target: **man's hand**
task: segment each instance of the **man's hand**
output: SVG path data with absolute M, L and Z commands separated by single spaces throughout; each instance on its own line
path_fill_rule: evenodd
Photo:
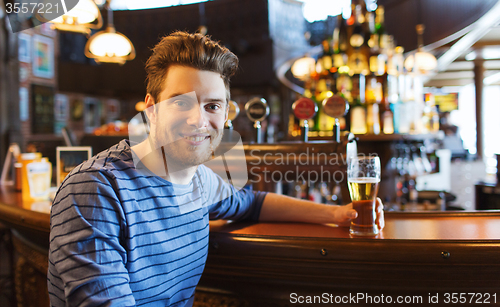
M 352 207 L 352 203 L 345 206 L 337 207 L 334 212 L 335 219 L 334 223 L 340 226 L 346 226 L 346 227 L 350 226 L 351 220 L 357 218 L 358 214 Z M 380 198 L 376 198 L 376 223 L 379 229 L 383 229 L 385 225 L 384 214 L 383 208 L 384 208 L 383 204 Z

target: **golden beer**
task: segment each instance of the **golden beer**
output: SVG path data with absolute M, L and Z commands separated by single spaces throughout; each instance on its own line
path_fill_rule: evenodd
M 349 190 L 353 206 L 353 207 L 357 212 L 359 216 L 351 221 L 350 233 L 356 235 L 374 235 L 378 234 L 378 228 L 375 222 L 376 216 L 376 198 L 378 191 L 380 179 L 368 177 L 362 177 L 358 178 L 348 178 Z

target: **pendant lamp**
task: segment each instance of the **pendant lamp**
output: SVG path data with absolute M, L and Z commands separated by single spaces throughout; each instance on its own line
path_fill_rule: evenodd
M 113 63 L 123 64 L 127 61 L 135 59 L 135 49 L 131 41 L 124 35 L 116 31 L 113 22 L 113 14 L 110 5 L 111 1 L 107 1 L 105 6 L 108 11 L 108 24 L 105 30 L 98 32 L 89 38 L 85 47 L 85 54 L 87 57 L 95 59 L 96 62 Z
M 419 72 L 424 74 L 435 69 L 437 66 L 437 62 L 436 57 L 432 54 L 428 52 L 423 51 L 423 38 L 422 38 L 425 27 L 422 23 L 416 26 L 416 30 L 418 35 L 418 43 L 419 45 L 416 53 L 408 56 L 404 64 L 405 68 L 409 71 Z

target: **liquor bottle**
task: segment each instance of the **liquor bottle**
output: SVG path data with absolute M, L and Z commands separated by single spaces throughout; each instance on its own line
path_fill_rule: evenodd
M 385 134 L 394 134 L 394 119 L 390 101 L 397 99 L 397 93 L 391 98 L 391 91 L 393 91 L 394 84 L 392 84 L 395 79 L 394 76 L 389 75 L 387 72 L 382 76 L 377 77 L 378 81 L 382 83 L 383 93 L 382 101 L 380 103 L 380 114 L 381 132 Z
M 398 82 L 400 86 L 399 97 L 396 110 L 398 111 L 394 111 L 395 121 L 399 134 L 405 134 L 410 133 L 410 129 L 412 122 L 412 110 L 413 90 L 411 86 L 412 77 L 408 75 L 400 75 Z
M 338 72 L 336 80 L 336 93 L 348 101 L 351 106 L 352 104 L 352 94 L 351 96 L 353 86 L 351 77 L 346 73 L 342 73 Z M 351 131 L 351 108 L 349 108 L 348 113 L 345 115 L 344 120 L 340 119 L 341 123 L 341 130 Z
M 311 83 L 309 86 L 309 90 L 305 96 L 313 100 L 316 104 L 318 108 L 318 111 L 314 117 L 309 122 L 310 131 L 322 131 L 326 115 L 324 113 L 322 109 L 322 101 L 326 98 L 333 95 L 330 90 L 332 81 L 332 75 L 331 71 L 333 67 L 333 63 L 331 46 L 331 42 L 327 40 L 322 41 L 323 51 L 316 63 L 316 71 L 311 78 Z
M 362 14 L 362 9 L 361 5 L 356 5 L 355 10 L 355 22 L 352 28 L 352 33 L 349 40 L 350 44 L 350 49 L 348 57 L 349 74 L 362 74 L 367 75 L 369 72 L 368 58 L 369 54 L 369 49 L 366 41 L 365 40 L 365 32 L 363 27 L 363 23 L 365 22 L 364 16 Z
M 342 17 L 342 13 L 337 16 L 337 24 L 335 29 L 333 33 L 333 52 L 336 54 L 345 54 L 347 51 L 348 45 L 349 43 L 348 38 L 347 25 L 346 20 Z
M 337 17 L 337 22 L 336 27 L 333 33 L 332 45 L 333 49 L 333 53 L 332 58 L 333 60 L 332 65 L 336 71 L 340 71 L 345 70 L 345 66 L 347 65 L 347 51 L 349 46 L 348 33 L 348 27 L 346 21 L 340 13 Z
M 352 99 L 350 109 L 350 131 L 355 134 L 367 134 L 366 119 L 365 92 L 365 76 L 362 74 L 357 74 L 352 76 L 352 88 L 351 93 Z
M 367 133 L 369 134 L 373 134 L 377 135 L 380 134 L 380 115 L 379 104 L 377 103 L 368 103 L 366 106 L 366 121 Z
M 365 35 L 365 41 L 367 46 L 371 49 L 372 47 L 370 46 L 372 37 L 373 32 L 374 34 L 375 28 L 374 16 L 373 12 L 366 12 L 365 15 L 365 22 L 363 23 L 363 27 Z
M 313 100 L 316 104 L 318 108 L 318 111 L 313 119 L 314 120 L 314 124 L 312 130 L 314 131 L 318 131 L 322 130 L 321 123 L 325 115 L 324 114 L 322 107 L 322 101 L 328 94 L 328 88 L 329 80 L 323 76 L 319 79 L 315 94 L 312 98 Z
M 349 40 L 350 44 L 353 48 L 360 48 L 365 42 L 365 32 L 363 26 L 364 21 L 365 23 L 365 19 L 362 13 L 362 8 L 359 4 L 355 6 L 355 10 L 353 13 L 355 17 L 354 24 L 353 23 L 352 33 Z
M 373 74 L 371 74 L 365 78 L 366 82 L 365 89 L 365 99 L 367 103 L 381 103 L 383 98 L 383 85 L 379 79 Z
M 378 53 L 379 51 L 379 41 L 378 34 L 374 31 L 376 31 L 375 24 L 375 17 L 373 13 L 374 12 L 370 12 L 368 13 L 367 14 L 367 19 L 369 34 L 368 45 L 371 51 L 374 52 Z
M 379 5 L 376 11 L 375 24 L 375 33 L 379 40 L 378 45 L 380 49 L 385 49 L 387 46 L 387 34 L 385 28 L 384 14 L 385 12 L 383 5 Z
M 391 134 L 395 133 L 394 126 L 394 116 L 393 112 L 391 108 L 391 104 L 386 101 L 382 104 L 381 113 L 381 119 L 382 117 L 381 124 L 382 128 L 381 129 L 384 135 L 385 134 Z
M 364 105 L 359 98 L 354 98 L 350 108 L 350 131 L 355 134 L 367 134 L 366 117 L 366 109 Z
M 322 43 L 323 47 L 323 52 L 320 61 L 321 61 L 322 73 L 321 71 L 322 75 L 324 73 L 328 74 L 333 65 L 333 61 L 332 56 L 333 53 L 331 49 L 331 45 L 329 41 L 325 39 Z
M 401 113 L 402 109 L 401 107 L 403 103 L 398 94 L 398 99 L 396 102 L 396 103 L 391 104 L 391 108 L 393 115 L 393 123 L 394 133 L 398 134 L 402 133 L 400 130 Z
M 336 84 L 337 93 L 338 93 L 344 96 L 348 101 L 352 101 L 352 94 L 353 84 L 352 79 L 350 75 L 346 73 L 340 73 L 340 71 L 337 77 Z
M 379 103 L 382 101 L 382 84 L 379 82 L 374 74 L 366 77 L 366 88 L 365 92 L 366 108 L 366 119 L 367 133 L 379 135 L 380 131 Z

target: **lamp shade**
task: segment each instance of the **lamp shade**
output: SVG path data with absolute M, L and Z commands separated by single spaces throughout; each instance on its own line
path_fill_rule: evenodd
M 78 3 L 65 14 L 56 18 L 47 13 L 41 15 L 42 21 L 48 21 L 53 24 L 53 28 L 63 31 L 78 32 L 90 34 L 90 29 L 98 29 L 102 27 L 102 18 L 99 9 L 93 0 L 79 0 Z M 97 25 L 92 23 L 97 20 Z
M 85 47 L 85 55 L 90 58 L 94 58 L 97 62 L 116 63 L 122 64 L 129 60 L 135 59 L 135 50 L 133 45 L 129 39 L 124 35 L 115 31 L 114 27 L 109 26 L 106 30 L 98 32 L 89 39 Z
M 291 68 L 291 71 L 294 77 L 298 79 L 303 79 L 307 77 L 311 72 L 315 70 L 315 66 L 316 62 L 314 58 L 308 57 L 304 57 L 299 59 L 294 62 Z
M 422 73 L 425 73 L 434 69 L 437 67 L 437 61 L 434 55 L 430 53 L 422 51 L 419 51 L 414 54 L 408 56 L 404 63 L 405 68 L 409 71 L 413 70 L 414 71 L 418 71 Z
M 83 24 L 90 23 L 97 19 L 100 13 L 98 8 L 94 1 L 90 0 L 79 0 L 77 5 L 72 9 L 62 16 L 55 19 L 51 22 L 58 23 L 63 23 L 63 16 L 69 19 L 72 18 L 75 24 Z

